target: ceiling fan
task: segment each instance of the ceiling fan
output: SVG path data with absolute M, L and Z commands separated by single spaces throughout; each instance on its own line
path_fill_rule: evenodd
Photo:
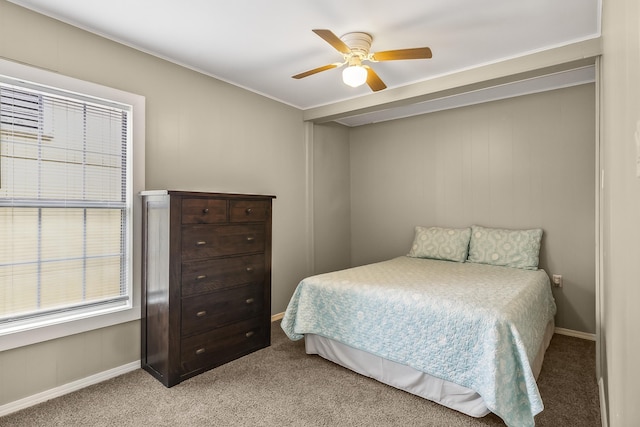
M 392 50 L 377 52 L 369 52 L 373 38 L 370 34 L 362 32 L 354 32 L 348 33 L 339 38 L 332 31 L 325 29 L 314 29 L 312 31 L 331 45 L 343 55 L 344 61 L 326 65 L 292 76 L 295 79 L 300 79 L 323 71 L 348 65 L 343 71 L 343 82 L 349 86 L 356 87 L 366 83 L 375 92 L 386 88 L 385 84 L 371 67 L 363 64 L 364 61 L 377 62 L 382 61 L 416 59 L 428 59 L 432 57 L 431 49 L 427 47 Z

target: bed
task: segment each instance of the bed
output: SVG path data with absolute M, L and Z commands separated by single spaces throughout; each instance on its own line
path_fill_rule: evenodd
M 546 349 L 553 333 L 553 320 L 556 310 L 547 273 L 537 268 L 542 231 L 493 229 L 474 226 L 465 229 L 450 229 L 417 227 L 413 245 L 408 255 L 380 262 L 305 278 L 298 284 L 280 325 L 291 340 L 305 339 L 306 352 L 323 357 L 364 375 L 476 417 L 492 412 L 502 418 L 508 426 L 533 426 L 535 415 L 544 409 L 536 383 Z

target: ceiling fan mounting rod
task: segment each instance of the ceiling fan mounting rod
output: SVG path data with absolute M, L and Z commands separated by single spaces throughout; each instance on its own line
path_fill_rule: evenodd
M 350 55 L 348 59 L 346 60 L 345 64 L 348 64 L 348 66 L 361 66 L 362 64 L 362 60 L 365 59 L 357 55 Z

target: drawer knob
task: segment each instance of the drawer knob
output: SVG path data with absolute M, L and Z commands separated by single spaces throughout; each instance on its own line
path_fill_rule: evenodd
M 203 214 L 207 214 L 209 211 L 209 209 L 207 208 L 205 208 L 202 210 Z
M 246 338 L 248 338 L 252 337 L 255 333 L 254 331 L 250 331 L 246 333 L 245 334 Z
M 196 350 L 195 354 L 198 355 L 205 353 L 205 348 L 201 348 Z
M 245 300 L 246 304 L 250 304 L 254 303 L 255 299 L 253 298 L 249 298 Z
M 246 271 L 249 272 L 253 272 L 254 268 L 252 267 L 246 267 Z
M 247 208 L 245 212 L 246 212 L 247 215 L 251 215 L 253 211 L 252 212 L 252 208 Z
M 247 242 L 251 242 L 255 240 L 255 237 L 249 236 L 246 238 Z
M 205 241 L 197 241 L 196 244 L 198 246 L 202 246 L 206 245 L 207 242 Z
M 196 278 L 196 280 L 202 280 L 206 278 L 208 276 L 204 275 L 198 275 Z
M 203 317 L 207 314 L 206 310 L 202 310 L 204 311 L 200 311 L 196 313 L 196 316 L 199 317 Z

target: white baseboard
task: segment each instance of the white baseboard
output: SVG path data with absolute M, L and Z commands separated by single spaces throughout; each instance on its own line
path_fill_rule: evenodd
M 577 331 L 569 329 L 556 327 L 554 330 L 555 333 L 562 335 L 570 336 L 578 338 L 593 341 L 597 340 L 595 334 L 586 333 L 586 332 Z M 271 322 L 281 320 L 284 316 L 284 312 L 280 312 L 271 316 Z
M 141 368 L 141 364 L 139 360 L 105 371 L 65 384 L 10 403 L 0 406 L 0 417 L 13 413 L 26 408 L 64 395 L 118 376 Z
M 0 406 L 0 417 L 4 416 L 9 414 L 64 395 L 118 376 L 135 370 L 141 367 L 140 360 L 130 363 L 71 382 L 9 403 Z M 283 318 L 284 312 L 271 315 L 271 322 L 277 321 Z
M 608 427 L 608 422 L 607 407 L 605 397 L 604 386 L 604 382 L 603 377 L 598 378 L 599 395 L 600 405 L 601 421 L 602 427 Z
M 7 404 L 0 406 L 0 417 L 52 399 L 104 381 L 135 370 L 140 368 L 140 360 L 133 362 L 74 381 Z M 554 333 L 595 341 L 595 334 L 592 334 L 556 327 Z M 606 427 L 606 406 L 604 400 L 603 393 L 602 377 L 599 381 L 601 410 L 603 422 L 603 427 Z M 271 316 L 271 322 L 280 320 L 284 317 L 284 311 Z
M 596 337 L 595 334 L 593 334 L 562 328 L 560 328 L 556 327 L 554 332 L 561 335 L 565 335 L 592 341 L 596 341 Z

